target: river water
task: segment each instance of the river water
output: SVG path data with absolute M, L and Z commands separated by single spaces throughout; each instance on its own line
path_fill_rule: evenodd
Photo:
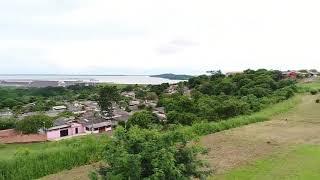
M 147 76 L 141 75 L 128 75 L 124 76 L 120 75 L 0 75 L 0 80 L 4 80 L 9 81 L 16 82 L 37 81 L 35 80 L 46 81 L 75 81 L 94 82 L 105 83 L 126 84 L 153 84 L 170 83 L 170 84 L 179 82 L 179 80 L 172 80 L 166 79 Z

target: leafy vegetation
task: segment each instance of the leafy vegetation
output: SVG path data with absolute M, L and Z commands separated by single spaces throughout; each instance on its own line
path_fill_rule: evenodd
M 17 122 L 15 128 L 16 130 L 21 132 L 25 134 L 29 134 L 38 133 L 39 129 L 44 128 L 49 128 L 53 126 L 53 120 L 51 117 L 44 115 L 40 114 L 38 115 L 28 116 L 24 118 L 24 119 Z
M 15 127 L 16 120 L 12 118 L 3 118 L 5 119 L 0 119 L 0 130 L 11 129 Z
M 152 125 L 160 123 L 159 122 L 159 120 L 156 115 L 149 111 L 143 110 L 144 111 L 137 112 L 132 115 L 128 120 L 127 124 L 127 128 L 129 128 L 136 125 L 142 128 L 152 128 Z
M 318 92 L 318 90 L 312 90 L 310 91 L 311 95 L 316 95 Z
M 99 90 L 99 94 L 98 103 L 100 107 L 102 113 L 108 115 L 106 116 L 110 118 L 110 120 L 113 116 L 113 103 L 118 102 L 120 98 L 120 95 L 118 90 L 116 86 L 101 86 Z
M 96 162 L 101 159 L 103 153 L 103 149 L 108 139 L 105 135 L 98 138 L 93 136 L 85 137 L 57 142 L 44 143 L 27 145 L 8 145 L 0 150 L 0 156 L 2 152 L 9 152 L 8 149 L 12 149 L 13 153 L 10 158 L 4 158 L 0 157 L 0 180 L 8 180 L 12 179 L 17 180 L 24 180 L 35 179 L 67 169 L 70 169 L 74 167 Z M 17 148 L 17 146 L 21 146 L 26 148 Z M 8 157 L 7 153 L 4 155 Z
M 135 113 L 128 121 L 125 129 L 119 127 L 112 138 L 99 145 L 107 147 L 103 150 L 94 145 L 91 150 L 84 144 L 88 142 L 77 141 L 81 145 L 74 144 L 75 148 L 62 148 L 53 154 L 58 160 L 50 159 L 49 164 L 51 160 L 58 166 L 56 169 L 50 166 L 48 171 L 30 172 L 34 168 L 43 166 L 41 160 L 38 164 L 37 159 L 42 157 L 51 158 L 44 155 L 25 150 L 18 153 L 14 160 L 2 162 L 10 167 L 16 166 L 20 168 L 19 164 L 10 165 L 10 163 L 18 163 L 18 158 L 21 158 L 21 162 L 28 162 L 32 159 L 36 163 L 30 167 L 20 166 L 26 173 L 18 171 L 16 176 L 33 178 L 48 174 L 61 169 L 83 164 L 89 161 L 88 156 L 94 155 L 94 161 L 103 159 L 107 162 L 108 166 L 100 170 L 100 174 L 107 179 L 189 179 L 193 177 L 199 178 L 207 173 L 202 162 L 197 159 L 199 153 L 204 152 L 202 148 L 194 146 L 195 137 L 228 129 L 256 122 L 268 120 L 272 115 L 286 111 L 297 103 L 297 98 L 288 99 L 298 90 L 293 80 L 282 79 L 280 71 L 269 71 L 261 69 L 256 71 L 248 70 L 241 74 L 226 76 L 218 71 L 209 76 L 194 77 L 185 82 L 179 83 L 176 92 L 170 95 L 165 93 L 170 84 L 152 85 L 144 87 L 132 86 L 127 86 L 121 91 L 134 91 L 136 97 L 142 100 L 149 100 L 159 99 L 158 105 L 165 108 L 167 119 L 161 121 L 146 107 L 141 107 L 142 111 Z M 128 104 L 128 99 L 119 97 L 119 92 L 117 88 L 112 86 L 105 86 L 97 88 L 83 88 L 75 86 L 64 90 L 58 90 L 57 97 L 60 97 L 59 93 L 64 94 L 71 92 L 77 92 L 84 95 L 80 98 L 93 98 L 98 101 L 102 112 L 112 117 L 113 103 L 120 100 L 124 104 Z M 26 132 L 32 132 L 42 127 L 31 128 L 27 126 L 35 122 L 34 126 L 47 124 L 34 117 L 35 120 L 23 120 L 20 126 Z M 8 177 L 14 171 L 9 168 L 3 171 L 4 177 Z M 71 153 L 83 153 L 83 159 Z M 190 94 L 185 93 L 185 88 L 191 90 Z M 79 97 L 73 95 L 70 99 Z M 64 164 L 61 162 L 69 162 Z
M 203 149 L 195 145 L 188 145 L 188 141 L 192 138 L 192 134 L 187 134 L 179 131 L 163 133 L 156 130 L 145 130 L 137 127 L 133 127 L 127 132 L 123 128 L 118 128 L 114 134 L 114 136 L 109 143 L 107 143 L 105 159 L 108 165 L 108 166 L 100 170 L 100 174 L 106 179 L 188 179 L 192 177 L 202 177 L 206 175 L 206 171 L 200 169 L 206 165 L 203 162 L 197 159 L 197 154 L 206 152 Z
M 10 108 L 12 110 L 16 113 L 32 112 L 39 111 L 45 111 L 50 110 L 53 106 L 58 105 L 63 101 L 84 100 L 82 99 L 89 100 L 97 100 L 97 88 L 93 86 L 75 85 L 74 86 L 70 86 L 66 88 L 62 87 L 56 87 L 34 88 L 18 88 L 4 87 L 0 87 L 0 109 L 6 108 Z
M 192 78 L 185 84 L 194 90 L 189 97 L 178 93 L 167 96 L 161 96 L 159 103 L 159 106 L 164 106 L 168 116 L 168 123 L 180 124 L 185 125 L 190 125 L 196 122 L 214 121 L 218 121 L 241 115 L 244 115 L 256 112 L 269 105 L 291 98 L 297 90 L 294 81 L 281 78 L 278 71 L 256 70 L 258 71 L 247 70 L 242 74 L 238 74 L 226 77 L 226 76 L 220 73 L 213 74 L 212 76 L 201 76 Z

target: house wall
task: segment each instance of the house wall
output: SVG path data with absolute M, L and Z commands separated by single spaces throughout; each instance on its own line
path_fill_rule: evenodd
M 47 138 L 48 140 L 53 139 L 61 138 L 60 137 L 60 130 L 58 129 L 59 130 L 55 130 L 47 131 L 46 135 L 47 133 Z
M 84 127 L 84 132 L 88 134 L 92 134 L 90 133 L 96 134 L 100 133 L 99 130 L 93 131 L 89 130 L 88 132 Z M 103 127 L 105 128 L 105 132 L 113 130 L 112 129 L 112 127 Z
M 78 128 L 78 134 L 86 133 L 85 132 L 85 127 L 81 124 L 76 123 L 72 123 L 71 128 L 69 130 L 69 135 L 75 135 L 76 134 L 76 130 L 74 129 Z
M 60 131 L 66 129 L 68 129 L 68 136 L 76 135 L 76 130 L 74 129 L 78 128 L 78 134 L 82 134 L 85 133 L 85 130 L 83 125 L 81 124 L 76 123 L 72 123 L 71 127 L 62 129 L 55 130 L 49 131 L 47 133 L 47 139 L 49 140 L 56 139 L 60 138 Z

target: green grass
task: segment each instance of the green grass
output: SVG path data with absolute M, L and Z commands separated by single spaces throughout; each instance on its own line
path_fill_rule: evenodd
M 320 78 L 319 78 L 313 82 L 307 83 L 298 83 L 297 85 L 298 89 L 302 92 L 310 92 L 312 90 L 320 90 Z
M 233 179 L 242 180 L 281 180 L 286 179 L 295 180 L 302 179 L 311 180 L 316 179 L 314 180 L 320 179 L 320 145 L 300 145 L 291 151 L 279 154 L 273 155 L 265 159 L 257 161 L 251 165 L 248 165 L 231 171 L 224 175 L 215 177 L 212 179 L 218 179 L 235 180 Z
M 55 143 L 31 143 L 29 144 L 2 144 L 0 147 L 0 160 L 3 159 L 9 159 L 13 158 L 15 153 L 20 149 L 22 148 L 26 148 L 30 150 L 30 152 L 35 152 L 41 150 L 43 150 L 51 148 L 57 147 Z

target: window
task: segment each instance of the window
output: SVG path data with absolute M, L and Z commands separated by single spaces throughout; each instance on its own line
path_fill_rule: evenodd
M 68 129 L 64 129 L 66 130 L 60 130 L 60 137 L 63 137 L 68 136 Z

